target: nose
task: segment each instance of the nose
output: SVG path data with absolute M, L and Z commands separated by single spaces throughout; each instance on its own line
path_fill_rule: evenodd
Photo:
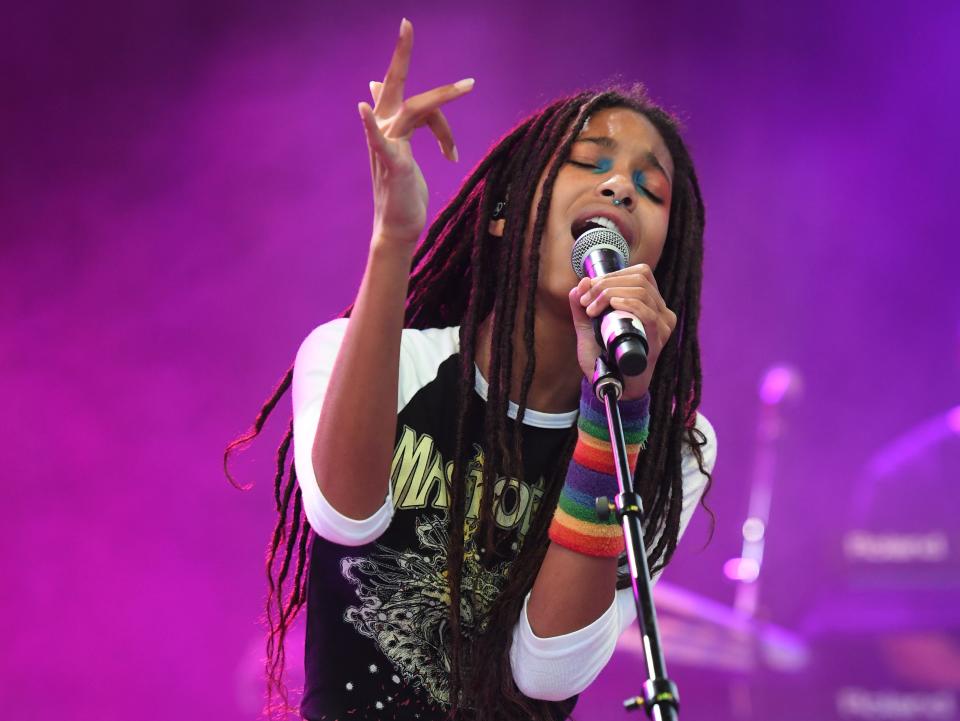
M 637 198 L 637 192 L 632 182 L 619 173 L 617 173 L 607 178 L 598 185 L 598 191 L 600 195 L 612 202 L 619 199 L 621 205 L 629 209 L 634 206 Z

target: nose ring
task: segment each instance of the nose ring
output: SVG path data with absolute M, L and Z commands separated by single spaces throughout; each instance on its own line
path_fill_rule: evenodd
M 622 205 L 624 201 L 621 199 L 614 198 L 612 201 L 613 205 L 618 206 Z

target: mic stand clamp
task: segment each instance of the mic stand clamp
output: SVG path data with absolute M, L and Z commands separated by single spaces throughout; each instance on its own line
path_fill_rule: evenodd
M 624 533 L 632 586 L 644 651 L 647 679 L 642 685 L 642 694 L 624 701 L 625 710 L 632 711 L 643 707 L 649 718 L 659 721 L 674 721 L 678 719 L 679 696 L 676 684 L 667 678 L 664 658 L 662 653 L 652 594 L 651 582 L 643 536 L 643 504 L 640 496 L 634 489 L 633 472 L 628 459 L 619 408 L 617 403 L 623 392 L 623 383 L 618 369 L 602 354 L 596 361 L 593 379 L 593 391 L 605 406 L 618 484 L 620 491 L 612 504 L 607 497 L 596 498 L 596 511 L 600 520 L 607 520 L 614 513 Z

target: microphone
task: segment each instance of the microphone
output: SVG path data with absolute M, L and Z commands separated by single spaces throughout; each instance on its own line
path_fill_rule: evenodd
M 598 344 L 607 351 L 607 360 L 616 364 L 621 373 L 627 376 L 639 375 L 646 369 L 647 363 L 648 344 L 643 326 L 637 318 L 628 312 L 607 307 L 599 317 L 593 319 L 595 332 Z M 629 247 L 620 233 L 605 227 L 592 227 L 578 236 L 573 247 L 571 259 L 574 271 L 579 279 L 585 277 L 598 278 L 626 267 L 626 260 L 629 255 Z

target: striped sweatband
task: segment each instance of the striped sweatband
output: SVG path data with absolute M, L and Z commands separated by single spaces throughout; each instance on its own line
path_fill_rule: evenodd
M 623 533 L 614 513 L 603 522 L 596 515 L 596 497 L 605 496 L 612 501 L 619 491 L 604 404 L 593 393 L 591 383 L 585 379 L 582 383 L 577 442 L 549 531 L 550 540 L 577 552 L 596 557 L 616 557 L 625 549 Z M 640 399 L 619 402 L 619 407 L 631 470 L 635 468 L 637 458 L 647 439 L 649 423 L 649 393 Z

